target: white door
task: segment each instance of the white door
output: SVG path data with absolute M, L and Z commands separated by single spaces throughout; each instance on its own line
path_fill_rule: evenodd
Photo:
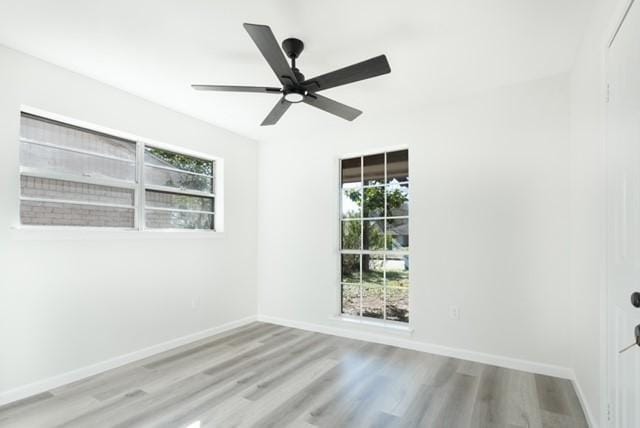
M 609 49 L 607 67 L 609 87 L 609 101 L 607 105 L 607 235 L 608 339 L 608 366 L 610 417 L 610 426 L 618 428 L 640 428 L 640 346 L 634 346 L 622 354 L 618 352 L 635 341 L 634 329 L 640 324 L 640 309 L 631 304 L 631 294 L 640 290 L 640 1 L 636 1 L 630 9 Z

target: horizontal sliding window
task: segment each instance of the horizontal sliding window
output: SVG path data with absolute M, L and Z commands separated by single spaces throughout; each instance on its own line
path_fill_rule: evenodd
M 151 146 L 22 112 L 21 117 L 20 152 L 21 171 L 20 214 L 21 224 L 29 225 L 104 227 L 139 229 L 199 229 L 214 230 L 215 196 L 215 161 L 195 157 Z
M 391 321 L 409 322 L 409 187 L 408 150 L 402 150 L 345 159 L 341 160 L 341 282 L 341 311 L 345 315 L 374 318 Z

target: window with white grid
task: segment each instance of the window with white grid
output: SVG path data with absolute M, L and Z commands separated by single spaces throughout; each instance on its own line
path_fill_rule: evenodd
M 27 226 L 86 227 L 129 229 L 187 229 L 214 230 L 215 196 L 215 161 L 196 157 L 147 145 L 141 142 L 126 139 L 22 112 L 21 117 L 20 150 L 20 222 Z
M 402 150 L 341 159 L 341 212 L 340 216 L 341 230 L 341 249 L 340 253 L 341 273 L 341 314 L 349 316 L 375 318 L 387 321 L 409 322 L 409 187 L 408 150 Z

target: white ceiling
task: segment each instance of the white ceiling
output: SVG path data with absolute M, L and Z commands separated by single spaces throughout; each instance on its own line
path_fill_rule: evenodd
M 301 38 L 307 45 L 297 65 L 308 78 L 384 53 L 389 57 L 392 74 L 326 91 L 324 95 L 363 110 L 365 114 L 356 121 L 391 124 L 394 115 L 424 107 L 428 104 L 499 86 L 535 79 L 569 70 L 582 34 L 586 13 L 592 1 L 578 0 L 315 0 L 121 0 L 99 1 L 75 0 L 0 0 L 0 43 L 130 92 L 165 106 L 262 141 L 300 137 L 300 132 L 310 129 L 336 131 L 353 124 L 305 105 L 293 106 L 276 127 L 262 128 L 258 126 L 277 100 L 274 95 L 195 92 L 188 86 L 193 83 L 264 85 L 277 86 L 277 80 L 242 26 L 246 22 L 270 25 L 279 41 L 290 36 Z

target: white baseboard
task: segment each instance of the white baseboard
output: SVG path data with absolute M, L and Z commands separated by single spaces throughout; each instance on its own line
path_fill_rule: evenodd
M 334 327 L 311 323 L 290 320 L 264 315 L 258 315 L 258 321 L 266 322 L 311 331 L 332 335 L 378 343 L 440 355 L 462 359 L 501 367 L 572 380 L 574 379 L 573 370 L 569 368 L 480 352 L 459 348 L 455 348 L 418 341 L 402 337 L 396 337 L 392 334 L 388 335 L 354 329 Z
M 250 316 L 198 332 L 174 339 L 120 356 L 58 375 L 38 381 L 0 393 L 0 406 L 62 386 L 85 378 L 159 353 L 236 328 L 257 320 L 257 316 Z
M 572 376 L 571 381 L 575 390 L 581 405 L 590 428 L 598 428 L 599 425 L 596 420 L 593 416 L 593 414 L 578 380 L 573 369 L 572 372 Z

